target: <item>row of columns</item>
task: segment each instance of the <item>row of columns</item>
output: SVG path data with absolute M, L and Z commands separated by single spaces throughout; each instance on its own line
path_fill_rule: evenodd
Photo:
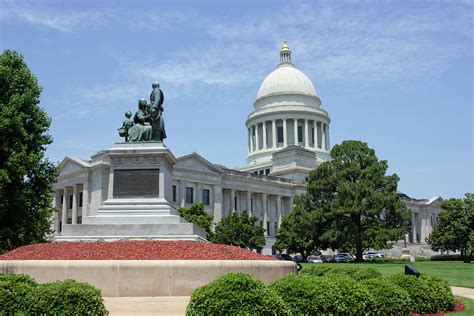
M 298 138 L 298 120 L 304 120 L 303 140 L 304 148 L 320 148 L 324 150 L 330 150 L 329 137 L 329 125 L 321 121 L 293 118 L 291 119 L 282 119 L 283 137 L 283 147 L 288 147 L 288 135 L 287 122 L 288 120 L 293 121 L 294 131 L 294 143 L 299 145 Z M 271 146 L 268 145 L 267 136 L 267 130 L 266 126 L 268 121 L 259 122 L 253 125 L 248 128 L 248 154 L 252 153 L 256 151 L 272 148 L 272 149 L 277 148 L 277 130 L 276 119 L 271 120 L 272 140 Z M 310 121 L 315 134 L 311 135 L 310 130 Z M 260 144 L 260 129 L 262 132 L 262 144 Z M 310 135 L 314 137 L 314 142 L 310 143 Z M 321 137 L 321 144 L 318 144 L 319 137 Z
M 88 198 L 89 193 L 88 186 L 87 182 L 83 183 L 74 184 L 70 186 L 66 186 L 62 189 L 56 190 L 55 203 L 55 207 L 59 208 L 61 201 L 61 194 L 63 197 L 61 208 L 61 221 L 62 225 L 68 224 L 68 213 L 70 197 L 69 196 L 72 190 L 72 205 L 71 224 L 78 224 L 79 194 L 82 192 L 82 217 L 87 214 Z M 81 192 L 80 190 L 82 188 Z
M 187 183 L 191 183 L 184 180 L 178 180 L 177 193 L 177 200 L 179 207 L 185 207 L 186 205 L 186 191 Z M 197 182 L 195 185 L 195 193 L 194 190 L 194 185 L 193 188 L 193 203 L 202 202 L 203 202 L 203 194 L 202 196 L 203 188 L 202 183 Z
M 244 191 L 246 196 L 246 208 L 240 208 L 240 210 L 246 209 L 250 214 L 259 218 L 262 222 L 262 226 L 265 230 L 265 236 L 275 237 L 276 233 L 274 224 L 276 223 L 278 228 L 280 227 L 282 220 L 283 215 L 282 210 L 282 199 L 285 196 L 277 195 L 269 195 L 266 193 L 261 193 L 248 191 Z M 268 205 L 270 196 L 276 196 L 276 218 L 272 218 L 272 216 L 269 216 L 269 209 Z M 234 212 L 238 211 L 235 204 L 236 190 L 232 189 L 227 189 L 229 192 L 230 212 Z M 256 211 L 254 206 L 252 208 L 252 195 L 256 196 L 260 195 L 261 201 L 262 206 L 260 212 Z M 290 202 L 290 210 L 292 207 L 292 201 L 291 197 L 288 197 Z M 269 226 L 267 229 L 267 223 L 270 222 Z M 256 201 L 254 201 L 254 205 L 257 205 Z

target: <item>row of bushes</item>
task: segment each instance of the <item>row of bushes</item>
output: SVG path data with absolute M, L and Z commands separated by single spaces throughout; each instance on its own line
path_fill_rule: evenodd
M 435 255 L 430 258 L 431 261 L 462 261 L 465 259 L 459 254 L 452 254 L 450 255 Z
M 250 275 L 242 273 L 229 273 L 194 291 L 186 311 L 186 315 L 219 315 L 223 313 L 235 315 L 302 315 L 316 315 L 323 314 L 346 315 L 408 315 L 412 313 L 434 313 L 441 310 L 454 310 L 454 297 L 447 282 L 436 277 L 423 275 L 419 278 L 400 274 L 389 277 L 383 277 L 378 271 L 371 268 L 354 267 L 348 268 L 334 268 L 322 266 L 305 270 L 298 275 L 288 275 L 267 286 Z
M 72 280 L 58 281 L 53 283 L 37 284 L 33 278 L 26 275 L 20 274 L 16 275 L 0 274 L 0 315 L 13 315 L 21 314 L 34 315 L 107 315 L 108 313 L 103 303 L 100 290 L 86 283 L 82 283 Z

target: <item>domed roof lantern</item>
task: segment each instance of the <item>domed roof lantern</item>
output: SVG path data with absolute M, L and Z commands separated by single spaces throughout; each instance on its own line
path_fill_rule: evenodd
M 283 66 L 294 66 L 291 61 L 291 51 L 288 46 L 287 41 L 284 41 L 282 46 L 280 50 L 280 63 L 278 66 L 278 67 Z

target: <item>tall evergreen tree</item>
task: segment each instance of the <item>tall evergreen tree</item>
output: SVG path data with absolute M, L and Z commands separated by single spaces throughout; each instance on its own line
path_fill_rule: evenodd
M 407 232 L 411 217 L 411 212 L 399 198 L 397 194 L 397 183 L 399 179 L 396 174 L 385 175 L 389 165 L 383 160 L 379 161 L 374 150 L 369 148 L 366 143 L 358 141 L 345 141 L 331 149 L 331 160 L 323 163 L 310 173 L 307 190 L 312 200 L 316 220 L 316 224 L 325 224 L 324 231 L 320 236 L 320 241 L 335 249 L 348 249 L 355 250 L 357 262 L 363 260 L 363 251 L 368 248 L 380 249 L 390 247 L 390 242 L 400 239 Z
M 45 146 L 52 142 L 52 138 L 46 134 L 50 125 L 50 119 L 44 110 L 39 107 L 41 90 L 35 76 L 31 74 L 21 55 L 14 51 L 6 50 L 0 56 L 0 207 L 0 252 L 12 249 L 22 245 L 44 241 L 46 236 L 50 232 L 53 210 L 51 205 L 52 199 L 52 185 L 55 181 L 57 170 L 56 166 L 45 158 Z

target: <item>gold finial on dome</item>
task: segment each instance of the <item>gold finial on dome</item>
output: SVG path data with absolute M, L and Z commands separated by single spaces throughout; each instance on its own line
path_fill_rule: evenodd
M 292 62 L 291 61 L 291 50 L 290 50 L 286 40 L 285 40 L 282 45 L 280 51 L 280 62 L 279 66 L 285 65 L 289 65 L 293 66 Z

